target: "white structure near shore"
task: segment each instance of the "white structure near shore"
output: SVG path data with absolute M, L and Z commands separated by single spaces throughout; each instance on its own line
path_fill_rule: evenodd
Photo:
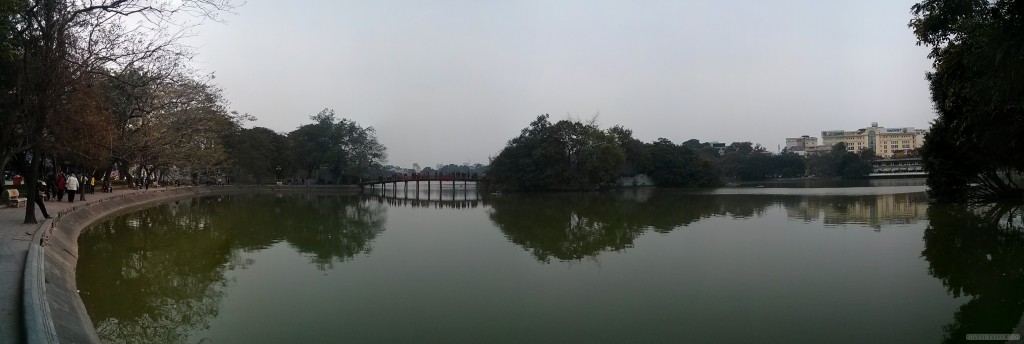
M 648 176 L 644 174 L 637 174 L 636 176 L 630 177 L 620 177 L 617 182 L 617 186 L 623 187 L 642 186 L 653 186 L 655 185 L 652 179 Z

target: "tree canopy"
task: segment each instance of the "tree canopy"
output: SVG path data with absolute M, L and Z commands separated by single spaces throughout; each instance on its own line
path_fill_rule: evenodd
M 647 146 L 650 158 L 650 168 L 646 171 L 658 185 L 669 187 L 700 187 L 715 186 L 720 184 L 719 172 L 711 162 L 698 155 L 696 151 L 682 145 L 677 145 L 665 138 L 661 138 Z
M 870 160 L 874 159 L 874 155 L 869 149 L 863 149 L 859 152 L 855 153 L 848 150 L 845 143 L 841 142 L 834 145 L 830 151 L 826 153 L 816 155 L 808 158 L 807 162 L 810 173 L 816 176 L 825 177 L 860 178 L 867 176 L 872 170 Z
M 58 173 L 73 173 L 114 180 L 113 170 L 130 184 L 147 185 L 152 181 L 230 182 L 232 177 L 259 182 L 267 179 L 292 177 L 328 183 L 351 182 L 378 169 L 386 158 L 386 149 L 376 139 L 374 130 L 349 120 L 337 118 L 329 108 L 312 117 L 313 121 L 286 135 L 263 128 L 246 129 L 243 123 L 253 117 L 231 111 L 221 89 L 214 84 L 213 74 L 204 74 L 188 67 L 193 53 L 181 40 L 195 29 L 197 20 L 217 20 L 217 15 L 235 7 L 231 0 L 126 1 L 12 0 L 0 2 L 0 170 L 7 170 L 7 163 L 26 177 L 28 204 L 24 222 L 36 223 L 34 198 L 38 196 L 36 181 Z
M 364 128 L 354 121 L 337 117 L 333 109 L 324 109 L 309 118 L 314 122 L 305 124 L 286 134 L 278 133 L 266 128 L 258 127 L 250 129 L 240 128 L 231 133 L 228 143 L 231 161 L 234 165 L 232 175 L 239 181 L 260 183 L 270 178 L 307 180 L 311 182 L 336 184 L 357 182 L 360 178 L 375 177 L 386 161 L 386 148 L 378 142 L 373 127 Z
M 659 187 L 712 187 L 720 185 L 725 181 L 759 181 L 774 178 L 796 178 L 811 174 L 827 178 L 863 178 L 872 171 L 870 161 L 876 157 L 869 151 L 849 152 L 844 144 L 839 144 L 827 153 L 805 157 L 791 152 L 772 154 L 759 144 L 748 142 L 735 142 L 723 147 L 693 139 L 677 144 L 663 137 L 647 144 L 635 138 L 631 130 L 619 125 L 603 131 L 594 124 L 568 120 L 551 123 L 547 114 L 537 118 L 492 159 L 487 176 L 498 189 L 523 191 L 566 190 L 593 189 L 616 182 L 617 177 L 630 177 L 645 173 Z
M 151 157 L 173 155 L 154 152 L 161 149 L 182 149 L 197 154 L 211 153 L 216 161 L 217 144 L 204 128 L 218 128 L 210 122 L 197 123 L 191 119 L 211 115 L 220 119 L 227 117 L 218 95 L 184 63 L 192 55 L 181 39 L 195 27 L 195 20 L 215 19 L 218 14 L 234 7 L 230 0 L 183 0 L 179 1 L 123 0 L 72 1 L 63 0 L 7 0 L 0 3 L 0 170 L 16 155 L 32 156 L 27 165 L 19 167 L 26 176 L 29 200 L 35 200 L 44 159 L 57 168 L 74 168 L 74 172 L 94 174 L 101 167 L 106 171 L 112 162 L 130 162 L 146 168 L 164 163 Z M 25 223 L 36 223 L 34 202 L 30 202 L 26 208 Z M 196 136 L 186 141 L 173 139 L 186 133 Z M 119 144 L 128 151 L 119 151 L 114 147 Z
M 949 202 L 977 200 L 1021 199 L 1024 195 L 1019 179 L 1024 167 L 1024 77 L 1024 6 L 1020 0 L 972 1 L 926 0 L 912 6 L 914 17 L 909 24 L 918 38 L 918 44 L 931 47 L 930 56 L 934 70 L 926 74 L 938 117 L 934 120 L 920 152 L 929 173 L 928 182 L 931 195 L 940 201 Z M 977 192 L 970 192 L 969 183 L 977 183 Z
M 592 189 L 611 184 L 619 174 L 625 160 L 623 149 L 617 143 L 615 135 L 600 129 L 594 123 L 582 123 L 578 121 L 562 120 L 552 124 L 549 120 L 549 115 L 541 115 L 526 128 L 524 128 L 519 136 L 509 141 L 507 145 L 491 162 L 488 174 L 494 184 L 500 188 L 529 191 L 569 189 Z
M 326 167 L 335 177 L 333 183 L 341 183 L 343 176 L 370 177 L 370 171 L 378 169 L 386 160 L 386 148 L 377 141 L 373 127 L 364 128 L 349 119 L 337 119 L 333 109 L 324 109 L 312 117 L 313 123 L 304 125 L 288 134 L 288 138 L 291 142 L 294 156 L 297 157 L 296 165 L 301 167 L 307 173 L 307 177 L 320 176 L 315 174 L 320 167 Z

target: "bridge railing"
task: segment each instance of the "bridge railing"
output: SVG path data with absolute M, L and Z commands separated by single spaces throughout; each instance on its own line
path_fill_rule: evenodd
M 400 175 L 383 176 L 376 179 L 366 180 L 361 184 L 371 184 L 397 182 L 418 181 L 476 181 L 480 179 L 478 174 L 416 174 L 408 175 L 404 174 Z

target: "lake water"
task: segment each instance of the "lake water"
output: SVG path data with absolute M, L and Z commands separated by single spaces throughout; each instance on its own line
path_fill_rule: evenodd
M 78 278 L 81 295 L 102 339 L 112 343 L 427 343 L 753 343 L 911 343 L 960 342 L 967 333 L 1011 333 L 1024 311 L 1024 245 L 1019 210 L 1003 208 L 930 207 L 920 185 L 847 188 L 730 188 L 700 191 L 641 189 L 602 193 L 476 195 L 475 190 L 385 191 L 384 195 L 266 193 L 208 197 L 183 200 L 106 220 L 82 234 Z

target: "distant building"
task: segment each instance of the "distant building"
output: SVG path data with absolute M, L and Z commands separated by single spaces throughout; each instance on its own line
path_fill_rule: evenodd
M 856 152 L 865 149 L 873 150 L 877 156 L 887 158 L 904 155 L 910 151 L 918 149 L 923 145 L 925 130 L 910 127 L 892 128 L 879 127 L 877 122 L 873 122 L 871 127 L 863 128 L 853 131 L 834 130 L 828 131 L 822 131 L 822 145 L 829 149 L 839 142 L 844 142 L 849 152 Z
M 706 142 L 711 145 L 711 147 L 717 150 L 718 150 L 719 156 L 724 156 L 727 145 L 724 143 L 719 142 L 715 141 L 709 141 L 711 142 Z
M 414 173 L 418 173 L 421 169 L 419 164 L 418 163 L 414 163 L 413 166 Z
M 800 154 L 803 155 L 814 155 L 831 151 L 831 147 L 828 147 L 823 145 L 819 145 L 817 146 L 809 146 L 805 148 L 804 154 Z
M 801 155 L 805 155 L 810 147 L 814 147 L 818 146 L 818 139 L 815 137 L 811 137 L 807 134 L 797 138 L 786 138 L 786 143 L 785 152 L 792 152 Z

